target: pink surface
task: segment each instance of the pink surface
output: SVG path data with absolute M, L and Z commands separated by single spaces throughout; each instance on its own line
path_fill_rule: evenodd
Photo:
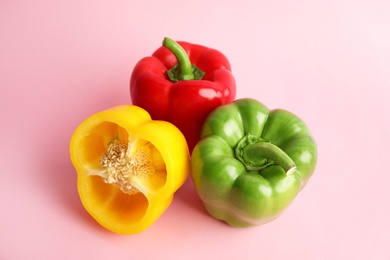
M 262 1 L 139 1 L 99 0 L 41 1 L 3 0 L 0 4 L 0 110 L 1 116 L 0 259 L 128 259 L 386 259 L 390 259 L 388 244 L 390 240 L 390 176 L 386 164 L 390 158 L 390 34 L 389 1 L 338 0 Z M 155 224 L 142 233 L 132 236 L 122 236 L 108 232 L 95 223 L 82 207 L 76 189 L 76 173 L 71 164 L 68 152 L 69 140 L 76 126 L 91 114 L 115 105 L 130 103 L 128 84 L 131 71 L 138 60 L 152 53 L 160 44 L 164 36 L 217 48 L 229 58 L 237 81 L 238 97 L 254 97 L 272 108 L 280 107 L 293 111 L 306 121 L 318 143 L 319 157 L 316 171 L 308 185 L 280 218 L 260 227 L 241 229 L 232 228 L 206 215 L 190 179 L 178 192 L 171 206 Z

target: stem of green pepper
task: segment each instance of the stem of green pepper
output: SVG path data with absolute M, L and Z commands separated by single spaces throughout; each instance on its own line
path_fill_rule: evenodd
M 266 142 L 258 142 L 256 143 L 248 144 L 243 148 L 242 152 L 242 157 L 243 161 L 247 164 L 247 170 L 260 170 L 264 168 L 264 165 L 256 166 L 256 162 L 266 159 L 272 161 L 283 168 L 287 175 L 291 175 L 295 172 L 297 167 L 292 159 L 282 150 L 278 147 L 270 143 Z
M 166 37 L 163 41 L 163 46 L 164 46 L 170 50 L 175 56 L 178 62 L 178 68 L 177 72 L 175 76 L 176 76 L 178 80 L 192 80 L 195 78 L 194 75 L 192 65 L 188 56 L 185 50 L 175 41 L 171 39 Z

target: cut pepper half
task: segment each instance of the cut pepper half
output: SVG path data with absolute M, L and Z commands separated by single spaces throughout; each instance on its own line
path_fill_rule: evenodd
M 119 106 L 95 114 L 90 117 L 80 124 L 73 134 L 70 145 L 70 153 L 72 162 L 78 174 L 78 191 L 83 206 L 96 221 L 106 228 L 114 232 L 124 234 L 134 234 L 142 231 L 154 223 L 169 206 L 175 192 L 185 181 L 189 173 L 189 157 L 188 148 L 184 137 L 174 125 L 164 121 L 154 121 L 146 111 L 136 106 Z

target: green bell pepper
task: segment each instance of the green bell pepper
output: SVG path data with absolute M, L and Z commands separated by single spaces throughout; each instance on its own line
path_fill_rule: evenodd
M 214 218 L 225 221 L 231 226 L 244 227 L 264 224 L 278 217 L 282 212 L 293 200 L 306 184 L 314 171 L 317 158 L 317 151 L 316 144 L 305 123 L 295 115 L 290 112 L 279 109 L 270 111 L 267 107 L 255 100 L 247 98 L 238 100 L 232 103 L 221 106 L 213 111 L 206 120 L 202 128 L 201 139 L 197 144 L 193 152 L 191 162 L 191 173 L 196 190 L 206 209 Z

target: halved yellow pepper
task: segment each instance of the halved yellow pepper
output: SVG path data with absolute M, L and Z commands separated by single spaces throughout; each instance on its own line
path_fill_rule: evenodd
M 86 210 L 96 221 L 109 230 L 122 234 L 134 234 L 144 230 L 157 220 L 169 206 L 177 189 L 182 186 L 189 174 L 190 159 L 186 141 L 182 133 L 173 124 L 163 121 L 152 120 L 148 112 L 141 108 L 133 105 L 122 105 L 95 114 L 88 118 L 78 126 L 73 135 L 70 144 L 70 156 L 78 176 L 78 192 L 82 203 Z

